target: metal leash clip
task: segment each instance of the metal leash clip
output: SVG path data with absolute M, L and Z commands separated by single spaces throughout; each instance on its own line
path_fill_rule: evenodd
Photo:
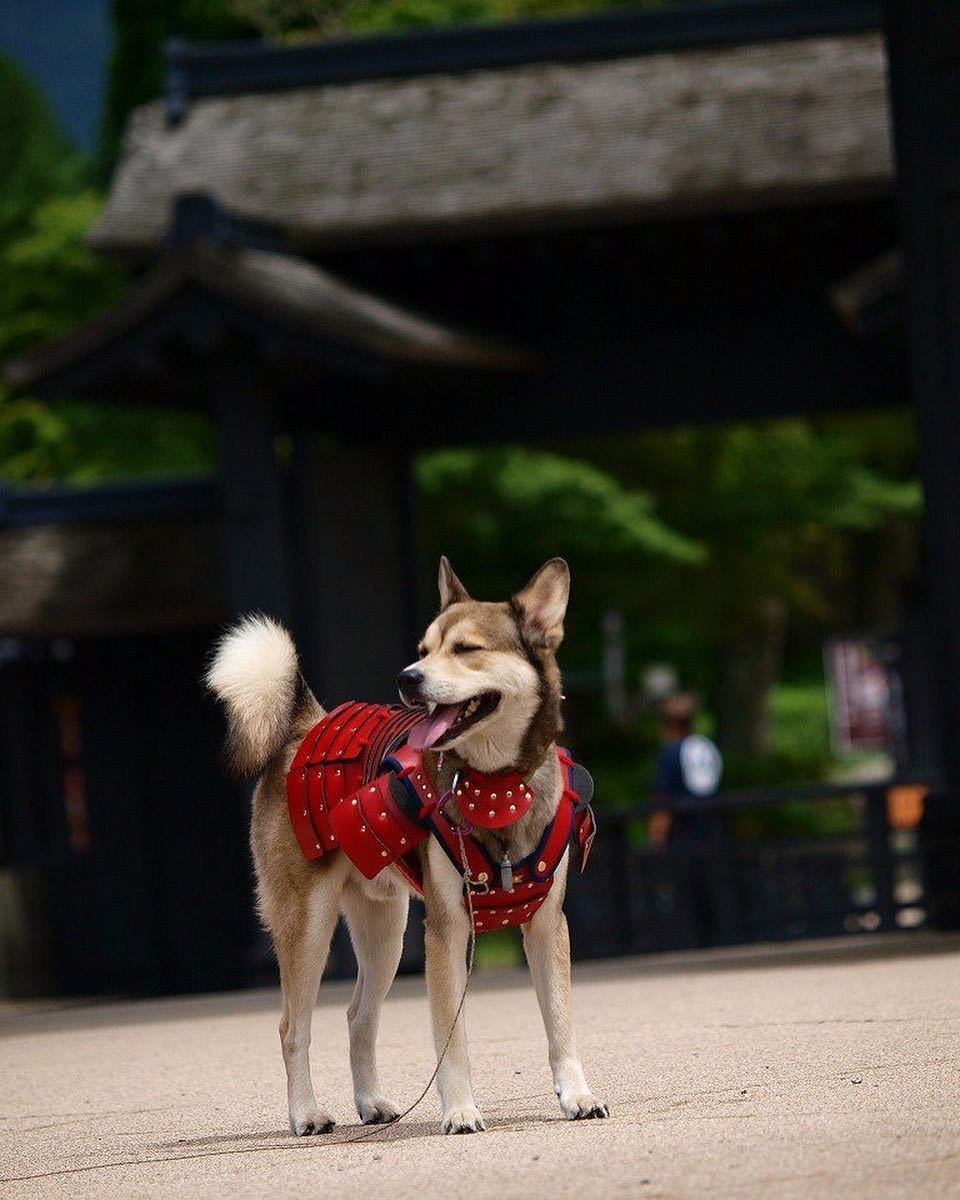
M 454 826 L 457 836 L 461 854 L 463 886 L 470 910 L 472 923 L 472 894 L 483 894 L 490 891 L 490 885 L 488 880 L 474 879 L 470 873 L 469 863 L 464 842 L 464 832 L 460 826 Z
M 456 825 L 444 811 L 446 804 L 455 796 L 458 785 L 461 781 L 462 769 L 458 768 L 455 772 L 450 786 L 437 802 L 436 809 L 437 813 L 443 814 L 453 827 L 463 834 L 468 835 L 473 832 L 473 824 L 461 816 L 461 823 Z

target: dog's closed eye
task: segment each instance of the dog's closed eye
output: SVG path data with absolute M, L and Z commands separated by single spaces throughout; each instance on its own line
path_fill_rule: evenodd
M 452 653 L 457 655 L 477 652 L 483 649 L 483 647 L 478 645 L 459 642 L 452 647 Z

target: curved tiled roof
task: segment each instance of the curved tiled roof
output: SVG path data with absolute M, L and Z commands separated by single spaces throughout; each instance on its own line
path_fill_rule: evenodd
M 62 524 L 0 530 L 0 636 L 76 636 L 104 632 L 172 629 L 222 621 L 227 606 L 220 576 L 215 523 L 212 518 L 184 520 L 119 520 L 105 524 Z
M 152 318 L 182 291 L 194 287 L 250 313 L 258 313 L 273 326 L 325 343 L 352 347 L 383 360 L 419 366 L 447 366 L 478 370 L 520 370 L 533 366 L 531 356 L 494 340 L 461 332 L 401 307 L 339 279 L 314 264 L 294 256 L 244 247 L 224 246 L 199 239 L 168 254 L 132 284 L 120 302 L 56 341 L 44 344 L 4 363 L 3 375 L 14 388 L 25 390 L 55 382 L 64 372 L 106 350 Z
M 276 223 L 309 250 L 355 241 L 434 237 L 480 229 L 556 226 L 624 216 L 743 208 L 834 195 L 861 195 L 889 189 L 892 176 L 882 38 L 870 33 L 626 57 L 604 62 L 535 64 L 444 75 L 331 84 L 276 93 L 223 96 L 194 101 L 180 124 L 169 124 L 162 101 L 146 105 L 133 116 L 109 200 L 90 240 L 102 251 L 141 254 L 155 247 L 169 224 L 174 197 L 183 192 L 206 191 L 228 211 Z

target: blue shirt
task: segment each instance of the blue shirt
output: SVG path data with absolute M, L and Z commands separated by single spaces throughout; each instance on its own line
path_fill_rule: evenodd
M 717 792 L 722 774 L 722 759 L 718 750 L 710 740 L 696 734 L 664 743 L 657 756 L 654 789 L 655 794 L 668 799 L 709 796 Z M 676 813 L 671 832 L 677 835 L 701 839 L 713 837 L 717 827 L 712 813 L 697 810 Z

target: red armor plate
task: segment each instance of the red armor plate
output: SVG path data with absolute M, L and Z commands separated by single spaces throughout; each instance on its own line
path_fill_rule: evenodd
M 347 798 L 352 796 L 379 771 L 384 751 L 405 734 L 423 716 L 419 711 L 396 706 L 346 702 L 330 712 L 306 735 L 287 773 L 287 799 L 291 823 L 302 851 L 307 859 L 314 859 L 341 843 L 331 824 L 330 815 Z M 365 861 L 372 864 L 372 854 L 365 855 Z
M 464 880 L 466 906 L 469 887 L 477 932 L 518 925 L 529 920 L 545 900 L 573 832 L 581 848 L 581 871 L 597 828 L 587 795 L 582 801 L 574 786 L 576 770 L 592 789 L 592 782 L 562 748 L 557 750 L 564 786 L 556 813 L 535 850 L 522 861 L 509 864 L 509 887 L 502 886 L 501 867 L 469 832 L 460 833 L 445 812 L 422 763 L 422 756 L 404 744 L 410 729 L 423 717 L 419 710 L 349 702 L 332 711 L 309 732 L 298 750 L 287 775 L 288 805 L 292 826 L 305 857 L 312 860 L 339 845 L 366 878 L 372 879 L 391 864 L 422 894 L 419 863 L 411 854 L 432 832 Z M 516 775 L 475 777 L 484 794 L 503 798 L 505 786 L 518 787 Z

